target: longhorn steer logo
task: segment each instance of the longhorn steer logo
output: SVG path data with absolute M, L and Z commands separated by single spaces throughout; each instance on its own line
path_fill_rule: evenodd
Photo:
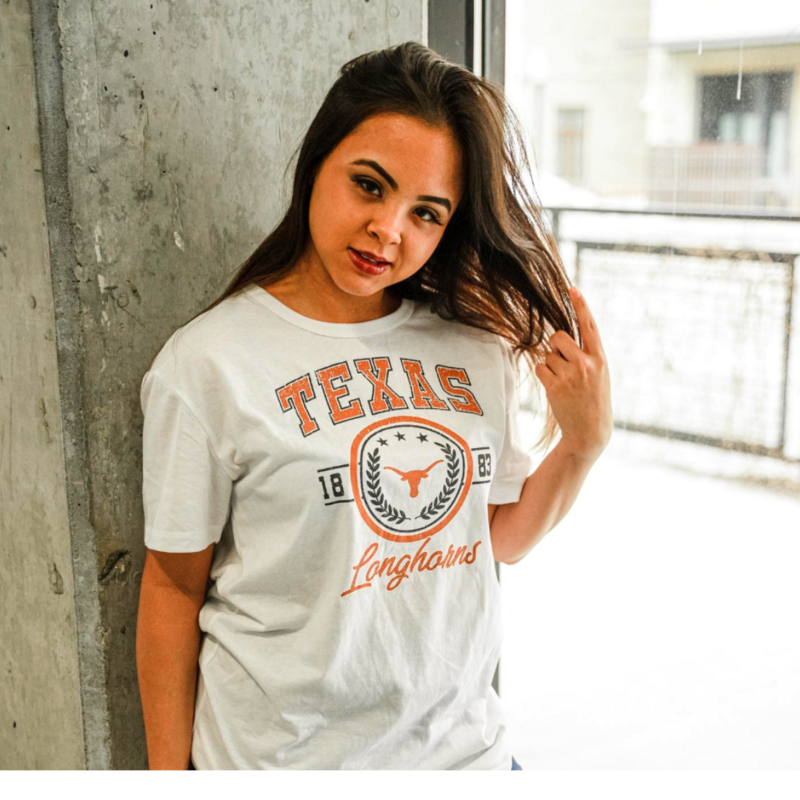
M 408 482 L 410 486 L 410 498 L 418 497 L 418 490 L 420 482 L 423 478 L 427 478 L 430 470 L 437 464 L 442 463 L 441 458 L 433 463 L 424 470 L 413 470 L 405 472 L 390 466 L 384 466 L 383 470 L 391 470 L 402 476 L 402 481 Z
M 363 519 L 375 533 L 391 541 L 412 542 L 428 537 L 445 527 L 459 511 L 472 484 L 473 464 L 470 448 L 460 436 L 445 426 L 419 417 L 399 415 L 370 424 L 356 436 L 351 446 L 350 475 L 356 504 Z M 419 468 L 420 463 L 429 465 L 423 469 Z

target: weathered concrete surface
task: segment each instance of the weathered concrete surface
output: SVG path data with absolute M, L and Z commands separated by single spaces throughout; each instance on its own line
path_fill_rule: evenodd
M 76 615 L 76 587 L 68 511 L 62 410 L 44 192 L 29 5 L 25 0 L 0 3 L 0 110 L 0 311 L 0 676 L 0 769 L 65 769 L 85 766 Z M 97 594 L 82 594 L 97 609 Z
M 19 715 L 33 720 L 31 738 L 18 745 L 5 725 L 0 736 L 0 764 L 15 768 L 145 768 L 147 759 L 135 667 L 135 624 L 144 551 L 142 530 L 140 381 L 149 361 L 169 335 L 222 290 L 233 272 L 278 221 L 285 200 L 282 172 L 341 64 L 360 53 L 411 39 L 423 42 L 426 1 L 351 0 L 339 3 L 279 0 L 246 5 L 228 0 L 157 3 L 60 3 L 32 2 L 49 248 L 45 247 L 41 174 L 29 172 L 31 200 L 4 224 L 19 238 L 27 226 L 38 231 L 19 243 L 12 276 L 3 271 L 3 309 L 13 306 L 13 316 L 2 324 L 3 386 L 14 393 L 14 417 L 4 406 L 3 415 L 3 598 L 17 602 L 24 584 L 31 603 L 4 641 L 18 655 Z M 41 588 L 19 571 L 35 549 L 43 566 L 62 563 L 63 596 L 50 592 L 50 574 L 31 563 Z M 43 597 L 72 600 L 75 575 L 75 615 L 60 628 L 61 643 L 51 630 L 69 611 L 49 608 Z M 31 294 L 35 274 L 52 299 L 39 316 L 22 302 Z M 13 356 L 30 350 L 30 367 L 10 359 L 5 329 L 19 330 Z M 33 121 L 13 147 L 37 152 Z M 45 398 L 53 443 L 48 446 L 38 396 Z M 63 552 L 37 544 L 45 529 Z M 41 646 L 24 655 L 21 631 Z M 50 651 L 65 675 L 44 663 Z M 35 514 L 33 496 L 50 500 Z M 6 294 L 6 281 L 18 282 L 17 294 Z M 10 0 L 18 16 L 26 6 L 22 0 Z M 14 157 L 4 145 L 3 171 Z M 56 715 L 47 692 L 59 698 Z M 5 709 L 6 682 L 0 690 Z

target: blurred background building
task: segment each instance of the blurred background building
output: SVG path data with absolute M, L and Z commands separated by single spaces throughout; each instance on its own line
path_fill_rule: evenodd
M 602 4 L 573 0 L 552 4 L 539 0 L 511 0 L 507 5 L 506 88 L 526 131 L 535 166 L 535 188 L 549 214 L 561 254 L 573 279 L 582 285 L 605 332 L 616 393 L 616 424 L 621 428 L 770 457 L 795 466 L 800 460 L 800 327 L 796 323 L 795 261 L 800 247 L 800 151 L 800 4 L 779 0 L 753 4 L 715 0 L 620 0 Z
M 800 4 L 779 0 L 753 4 L 707 0 L 618 0 L 600 4 L 571 0 L 556 4 L 538 0 L 510 0 L 507 12 L 520 22 L 508 29 L 508 48 L 516 68 L 508 71 L 507 86 L 517 98 L 534 146 L 542 184 L 555 203 L 578 204 L 592 195 L 637 207 L 667 204 L 687 207 L 800 209 Z

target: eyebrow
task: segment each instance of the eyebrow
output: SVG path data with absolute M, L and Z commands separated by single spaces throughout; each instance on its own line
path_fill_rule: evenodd
M 349 163 L 369 166 L 377 172 L 388 182 L 392 189 L 396 191 L 398 188 L 398 184 L 390 174 L 379 164 L 376 161 L 368 159 L 359 159 Z M 451 210 L 451 204 L 448 199 L 429 195 L 419 195 L 417 200 L 435 203 L 442 205 L 450 212 Z

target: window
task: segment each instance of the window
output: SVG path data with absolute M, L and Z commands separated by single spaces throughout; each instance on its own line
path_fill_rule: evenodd
M 743 74 L 740 79 L 736 74 L 700 77 L 701 108 L 699 122 L 700 141 L 715 141 L 726 144 L 739 144 L 756 146 L 760 155 L 760 174 L 765 175 L 780 175 L 788 169 L 789 144 L 788 115 L 792 78 L 792 74 L 787 72 Z
M 557 172 L 558 176 L 577 183 L 583 179 L 583 165 L 584 113 L 583 109 L 563 109 L 558 109 L 557 122 L 558 126 L 557 149 Z

